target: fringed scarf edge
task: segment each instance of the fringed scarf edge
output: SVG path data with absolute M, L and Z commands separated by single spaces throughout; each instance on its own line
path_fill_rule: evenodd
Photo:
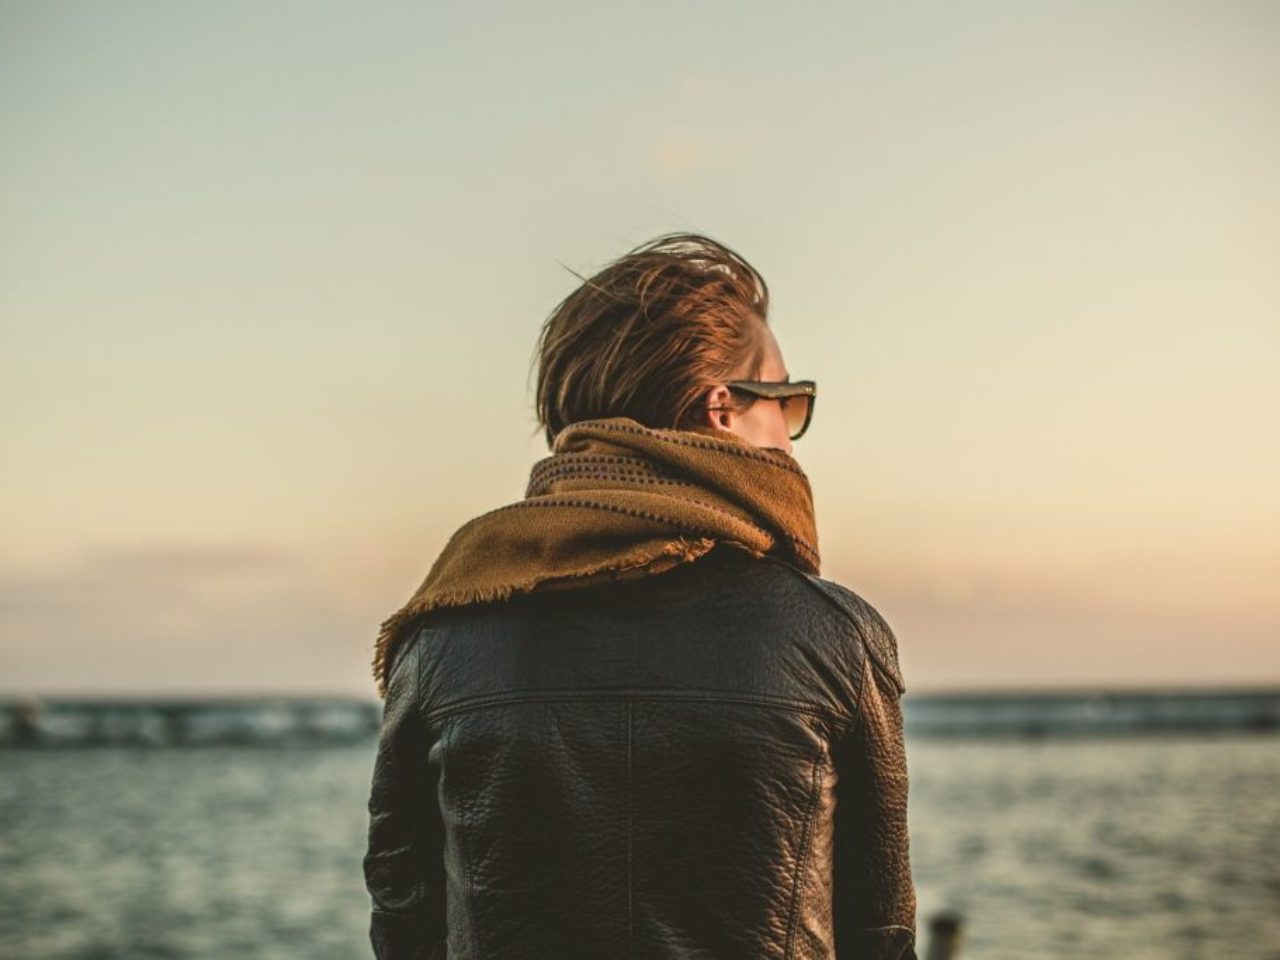
M 385 699 L 390 680 L 388 667 L 392 665 L 395 649 L 407 633 L 411 623 L 437 609 L 503 600 L 522 593 L 528 593 L 543 585 L 554 588 L 584 585 L 586 580 L 606 574 L 623 575 L 640 573 L 657 574 L 681 563 L 695 560 L 723 541 L 708 537 L 679 537 L 663 543 L 656 551 L 651 548 L 607 560 L 567 574 L 537 575 L 488 587 L 469 587 L 437 590 L 426 583 L 406 605 L 382 622 L 371 662 L 379 698 Z M 733 540 L 758 557 L 762 552 Z

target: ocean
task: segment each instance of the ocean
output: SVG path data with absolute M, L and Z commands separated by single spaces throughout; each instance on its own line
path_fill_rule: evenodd
M 1031 727 L 1009 700 L 991 708 L 1010 722 L 965 725 L 956 717 L 985 715 L 972 699 L 957 714 L 954 700 L 926 701 L 907 697 L 911 854 L 918 894 L 921 957 L 932 916 L 951 910 L 963 919 L 960 959 L 1080 958 L 1280 960 L 1280 734 L 1248 707 L 1239 724 L 1171 724 L 1157 732 L 1120 729 L 1110 709 L 1068 710 L 1071 722 Z M 175 722 L 149 726 L 151 740 L 138 740 L 136 723 L 71 723 L 51 710 L 48 743 L 0 747 L 0 957 L 18 960 L 144 960 L 148 958 L 351 958 L 372 956 L 367 937 L 369 899 L 361 876 L 375 735 L 354 721 L 309 719 L 302 738 L 276 703 L 269 726 L 206 722 L 196 744 L 163 739 Z M 248 702 L 217 709 L 263 716 Z M 1082 728 L 1079 715 L 1099 722 Z

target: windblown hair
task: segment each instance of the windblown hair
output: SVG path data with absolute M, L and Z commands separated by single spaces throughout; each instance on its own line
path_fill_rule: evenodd
M 757 378 L 764 356 L 769 292 L 763 278 L 745 259 L 723 244 L 697 233 L 670 233 L 658 237 L 621 256 L 588 279 L 571 270 L 584 282 L 552 310 L 542 327 L 534 357 L 538 362 L 536 412 L 550 448 L 557 433 L 571 422 L 624 415 L 653 428 L 680 428 L 692 424 L 701 396 L 717 382 Z M 728 402 L 740 407 L 750 404 L 735 397 Z

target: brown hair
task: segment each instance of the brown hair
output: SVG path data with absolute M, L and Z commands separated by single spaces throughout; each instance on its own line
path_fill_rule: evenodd
M 756 378 L 763 362 L 769 293 L 764 279 L 745 259 L 723 244 L 702 235 L 682 232 L 662 235 L 624 254 L 588 279 L 570 270 L 584 282 L 552 310 L 542 327 L 535 355 L 537 361 L 536 414 L 550 447 L 561 428 L 581 420 L 625 415 L 654 428 L 678 428 L 691 424 L 700 397 L 711 385 L 733 378 Z M 735 397 L 730 404 L 750 405 Z

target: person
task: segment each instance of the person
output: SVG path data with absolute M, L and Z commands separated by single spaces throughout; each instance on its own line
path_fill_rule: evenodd
M 816 410 L 816 384 L 792 378 L 768 321 L 768 288 L 760 274 L 732 248 L 700 234 L 672 232 L 635 248 L 583 281 L 546 319 L 537 344 L 537 419 L 552 452 L 532 465 L 524 497 L 476 516 L 456 530 L 409 601 L 382 623 L 372 662 L 383 711 L 371 785 L 364 875 L 372 903 L 370 938 L 376 958 L 916 958 L 916 908 L 907 829 L 908 782 L 900 700 L 905 691 L 894 634 L 879 612 L 851 588 L 821 576 L 812 489 L 792 449 Z

